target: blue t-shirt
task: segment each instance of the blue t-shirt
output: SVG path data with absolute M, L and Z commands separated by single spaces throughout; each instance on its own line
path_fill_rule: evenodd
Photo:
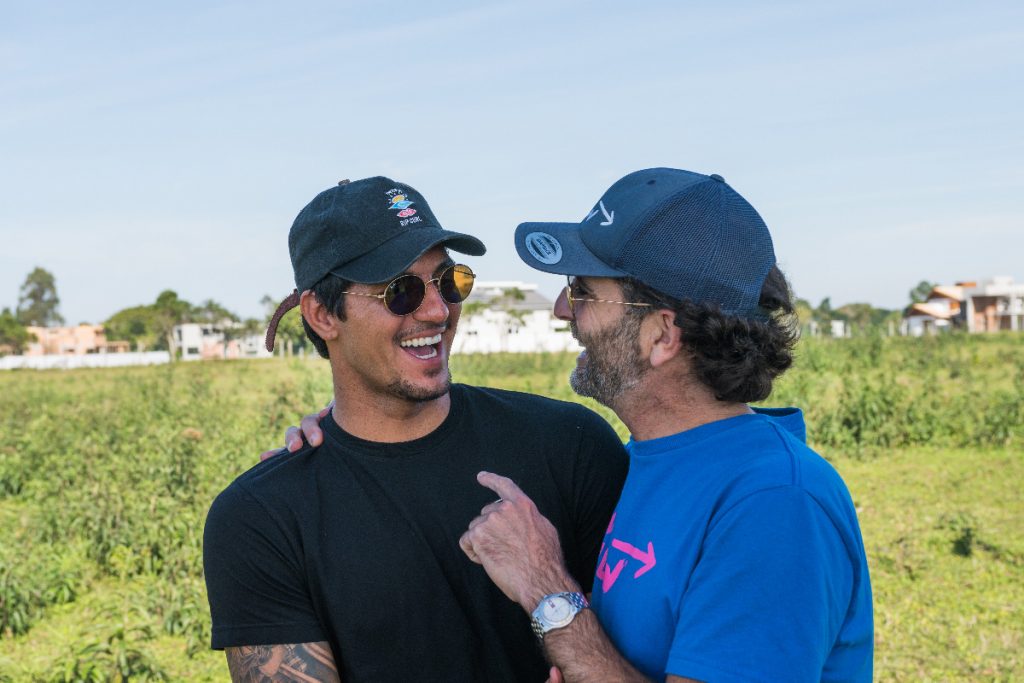
M 803 417 L 798 409 L 775 409 L 726 419 L 663 438 L 628 443 L 631 469 L 601 549 L 591 603 L 608 635 L 624 657 L 645 674 L 659 681 L 670 674 L 706 681 L 871 681 L 873 648 L 872 602 L 866 557 L 853 503 L 843 481 L 830 464 L 806 446 Z

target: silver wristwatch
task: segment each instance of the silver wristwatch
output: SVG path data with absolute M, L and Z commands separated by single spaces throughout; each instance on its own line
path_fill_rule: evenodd
M 584 595 L 576 592 L 561 592 L 547 595 L 543 597 L 538 606 L 532 613 L 532 627 L 535 634 L 542 640 L 545 634 L 549 631 L 567 626 L 578 613 L 589 606 Z

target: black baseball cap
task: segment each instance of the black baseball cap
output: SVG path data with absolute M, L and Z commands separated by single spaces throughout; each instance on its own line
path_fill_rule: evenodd
M 387 281 L 399 275 L 430 249 L 442 245 L 464 254 L 479 256 L 485 254 L 486 246 L 474 236 L 443 229 L 422 195 L 409 185 L 380 176 L 354 181 L 342 180 L 335 186 L 320 193 L 301 210 L 292 225 L 288 241 L 296 288 L 279 306 L 270 322 L 266 338 L 266 348 L 272 351 L 277 324 L 286 311 L 299 304 L 300 294 L 329 274 L 357 283 L 377 283 Z

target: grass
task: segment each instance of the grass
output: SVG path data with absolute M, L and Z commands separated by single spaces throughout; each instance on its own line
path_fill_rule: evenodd
M 330 372 L 322 360 L 210 362 L 156 368 L 0 373 L 0 681 L 115 680 L 227 680 L 223 654 L 208 651 L 209 617 L 201 571 L 199 539 L 206 510 L 215 493 L 280 440 L 284 427 L 330 398 Z M 801 343 L 798 366 L 781 381 L 771 404 L 794 403 L 806 409 L 811 441 L 844 475 L 857 505 L 872 574 L 876 625 L 876 679 L 883 681 L 1024 681 L 1024 410 L 1024 335 L 907 340 L 862 339 Z M 506 387 L 576 401 L 566 383 L 571 355 L 503 355 L 453 358 L 456 381 Z M 607 410 L 588 402 L 608 418 L 624 437 L 625 429 Z

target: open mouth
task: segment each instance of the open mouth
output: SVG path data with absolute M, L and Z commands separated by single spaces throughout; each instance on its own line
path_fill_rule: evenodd
M 428 337 L 420 337 L 404 340 L 400 344 L 404 351 L 421 360 L 427 360 L 435 357 L 439 354 L 442 335 L 438 334 Z

